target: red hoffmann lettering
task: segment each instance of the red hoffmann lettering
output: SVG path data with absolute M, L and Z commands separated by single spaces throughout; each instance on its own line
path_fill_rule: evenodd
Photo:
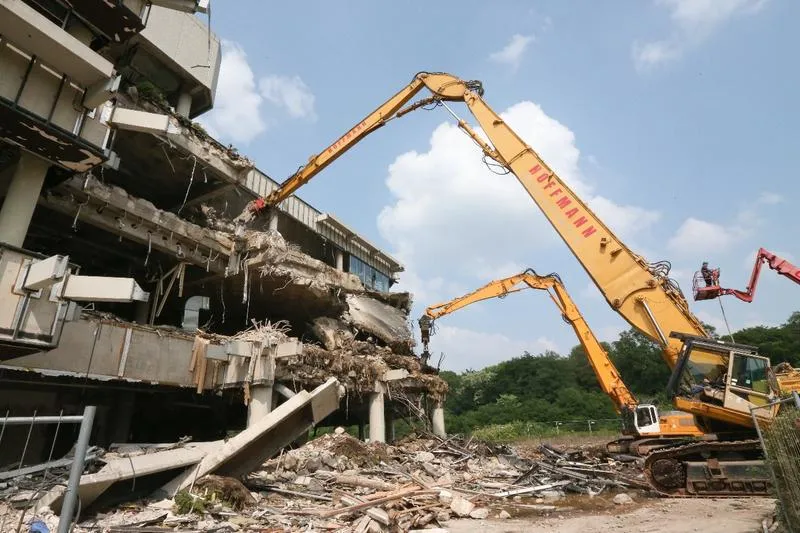
M 556 204 L 568 219 L 572 219 L 579 212 L 578 208 L 573 207 L 567 211 L 563 210 L 572 203 L 572 200 L 566 196 L 561 188 L 557 188 L 549 193 L 549 197 L 556 197 Z M 536 177 L 537 183 L 544 183 L 543 187 L 544 191 L 557 185 L 555 181 L 549 179 L 550 173 L 544 172 Z M 581 215 L 572 222 L 575 227 L 579 228 L 588 222 L 587 216 Z M 581 235 L 586 238 L 597 232 L 592 224 L 581 231 Z M 542 170 L 542 166 L 538 164 L 529 170 L 530 175 L 535 175 Z M 563 195 L 559 198 L 557 198 L 558 195 Z
M 342 146 L 345 142 L 349 140 L 356 135 L 356 133 L 360 131 L 366 127 L 366 119 L 349 131 L 328 148 L 328 153 L 332 153 L 336 149 Z

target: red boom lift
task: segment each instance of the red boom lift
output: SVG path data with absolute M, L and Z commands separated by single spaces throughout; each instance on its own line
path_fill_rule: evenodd
M 726 295 L 733 295 L 745 302 L 750 303 L 753 299 L 762 266 L 766 263 L 771 269 L 788 278 L 800 284 L 800 268 L 764 248 L 760 248 L 758 252 L 749 283 L 745 291 L 723 288 L 719 284 L 719 268 L 710 270 L 706 277 L 702 271 L 695 272 L 693 283 L 694 300 L 698 301 L 711 299 Z

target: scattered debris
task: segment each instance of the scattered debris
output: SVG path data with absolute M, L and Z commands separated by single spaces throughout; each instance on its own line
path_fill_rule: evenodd
M 489 444 L 453 436 L 444 439 L 428 435 L 411 435 L 393 445 L 363 442 L 340 430 L 317 438 L 296 449 L 286 450 L 241 476 L 206 474 L 174 493 L 174 498 L 136 501 L 84 517 L 73 531 L 166 531 L 175 529 L 197 531 L 284 531 L 333 530 L 347 532 L 388 531 L 446 531 L 447 521 L 457 518 L 484 520 L 493 517 L 509 519 L 517 512 L 544 514 L 563 511 L 566 492 L 594 496 L 609 490 L 609 499 L 619 505 L 634 503 L 628 492 L 645 484 L 634 467 L 590 450 L 563 451 L 543 444 L 532 457 L 523 458 L 510 446 Z M 34 519 L 52 516 L 48 508 L 39 508 Z M 148 453 L 164 453 L 164 447 L 150 449 Z

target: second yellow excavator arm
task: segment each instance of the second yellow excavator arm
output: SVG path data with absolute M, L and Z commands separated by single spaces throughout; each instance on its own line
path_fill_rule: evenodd
M 625 408 L 635 409 L 637 402 L 636 398 L 626 386 L 608 354 L 593 333 L 570 296 L 558 275 L 552 274 L 542 277 L 530 268 L 520 273 L 503 279 L 495 280 L 472 292 L 449 301 L 428 307 L 420 321 L 423 344 L 426 352 L 431 329 L 435 320 L 477 302 L 496 297 L 502 298 L 509 294 L 530 288 L 546 291 L 558 308 L 566 322 L 572 326 L 594 371 L 602 390 L 611 398 L 617 412 L 621 412 Z
M 455 116 L 445 102 L 460 101 L 466 104 L 490 142 L 488 143 L 463 120 L 458 118 L 458 126 L 476 142 L 486 155 L 513 173 L 579 261 L 611 306 L 634 327 L 648 337 L 662 345 L 664 358 L 670 367 L 674 367 L 683 343 L 669 335 L 673 332 L 708 337 L 702 325 L 691 312 L 682 293 L 668 277 L 668 266 L 664 263 L 649 264 L 645 259 L 628 249 L 548 165 L 482 99 L 483 89 L 480 82 L 462 80 L 449 74 L 424 72 L 416 75 L 410 83 L 360 122 L 347 133 L 320 153 L 310 158 L 308 163 L 287 179 L 267 197 L 253 201 L 237 219 L 237 223 L 246 224 L 263 209 L 278 204 L 366 136 L 391 120 L 428 104 L 443 104 Z M 422 88 L 428 89 L 432 95 L 404 107 Z

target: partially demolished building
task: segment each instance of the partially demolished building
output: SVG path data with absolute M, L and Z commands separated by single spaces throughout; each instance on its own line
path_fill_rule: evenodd
M 257 422 L 282 401 L 337 378 L 340 402 L 321 410 L 327 423 L 369 425 L 369 438 L 382 441 L 391 435 L 391 417 L 432 410 L 438 432 L 443 430 L 441 403 L 447 384 L 415 356 L 408 318 L 410 295 L 389 290 L 403 266 L 331 215 L 319 211 L 295 196 L 286 200 L 255 229 L 235 237 L 230 221 L 253 197 L 266 194 L 278 185 L 233 148 L 211 138 L 194 120 L 212 108 L 221 59 L 219 42 L 198 14 L 206 8 L 204 0 L 0 0 L 0 381 L 0 415 L 77 414 L 88 403 L 99 407 L 92 441 L 101 446 L 114 442 L 167 442 L 187 435 L 196 440 L 217 439 Z M 52 437 L 52 428 L 36 429 L 29 435 L 7 429 L 0 454 L 25 440 L 31 461 Z M 62 453 L 74 443 L 74 435 L 61 428 Z

